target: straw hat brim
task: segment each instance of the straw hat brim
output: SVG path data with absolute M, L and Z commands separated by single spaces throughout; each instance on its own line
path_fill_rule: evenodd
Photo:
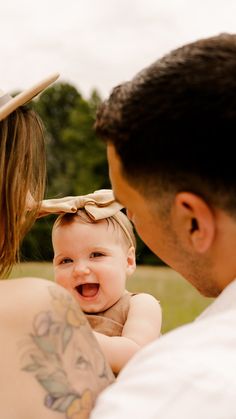
M 25 104 L 30 101 L 49 86 L 55 81 L 59 78 L 59 73 L 55 73 L 45 78 L 30 88 L 27 89 L 23 91 L 14 97 L 12 98 L 9 94 L 9 98 L 6 103 L 3 104 L 0 108 L 0 121 L 7 117 L 9 115 L 19 107 Z

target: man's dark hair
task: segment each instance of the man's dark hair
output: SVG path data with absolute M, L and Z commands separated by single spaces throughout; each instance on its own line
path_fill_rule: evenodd
M 177 192 L 182 190 L 194 192 L 210 203 L 224 208 L 232 213 L 236 213 L 236 175 L 234 147 L 236 143 L 236 35 L 222 34 L 217 36 L 192 43 L 175 50 L 142 71 L 132 80 L 116 87 L 108 100 L 104 102 L 98 112 L 95 126 L 97 134 L 113 145 L 122 163 L 123 174 L 130 183 L 145 194 L 148 190 L 147 186 Z

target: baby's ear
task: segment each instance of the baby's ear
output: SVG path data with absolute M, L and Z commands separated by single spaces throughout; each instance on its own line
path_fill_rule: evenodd
M 127 265 L 126 272 L 128 276 L 131 275 L 132 275 L 136 268 L 136 260 L 135 249 L 133 246 L 129 248 L 127 254 Z

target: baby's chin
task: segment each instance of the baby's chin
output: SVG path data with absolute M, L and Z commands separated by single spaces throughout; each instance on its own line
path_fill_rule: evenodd
M 109 303 L 95 302 L 81 301 L 80 299 L 79 303 L 81 308 L 84 313 L 88 314 L 92 314 L 96 315 L 100 313 L 102 313 L 108 309 L 114 304 L 110 303 Z
M 90 301 L 91 302 L 85 301 L 87 302 L 83 301 L 80 300 L 80 306 L 83 312 L 87 313 L 88 314 L 97 314 L 102 313 L 111 308 L 119 301 L 123 294 L 117 298 L 117 297 L 108 301 L 101 301 L 101 297 L 99 303 L 98 301 L 94 302 Z

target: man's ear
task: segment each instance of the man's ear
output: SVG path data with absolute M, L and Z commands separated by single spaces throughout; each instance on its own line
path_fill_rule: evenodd
M 132 275 L 136 268 L 136 258 L 135 251 L 134 247 L 130 247 L 128 250 L 127 255 L 127 265 L 126 272 L 128 276 Z
M 216 228 L 214 213 L 205 201 L 200 197 L 192 193 L 186 192 L 181 192 L 176 195 L 173 206 L 172 219 L 176 233 L 180 239 L 184 240 L 185 245 L 189 246 L 198 253 L 205 253 L 210 247 L 214 239 Z

